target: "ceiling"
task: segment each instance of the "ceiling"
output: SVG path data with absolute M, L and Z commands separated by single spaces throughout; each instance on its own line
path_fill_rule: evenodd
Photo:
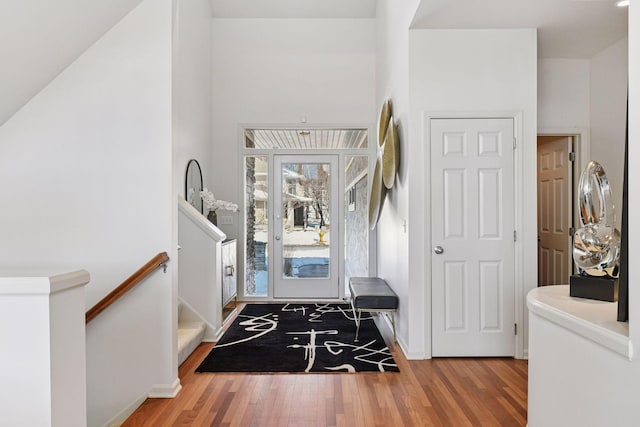
M 120 19 L 142 1 L 136 0 L 88 1 L 84 0 L 21 0 L 3 2 L 0 18 L 0 115 L 0 126 Z M 403 0 L 405 4 L 418 4 L 411 28 L 538 28 L 539 57 L 588 58 L 627 35 L 627 10 L 614 7 L 614 0 L 421 0 Z M 220 18 L 313 18 L 318 19 L 375 18 L 377 0 L 211 0 L 212 16 Z M 396 3 L 402 8 L 400 0 L 386 0 Z
M 214 17 L 223 18 L 326 18 L 330 19 L 349 18 L 376 18 L 376 0 L 211 0 L 212 13 Z
M 415 29 L 451 29 L 455 28 L 474 29 L 538 28 L 538 57 L 549 58 L 589 58 L 627 35 L 627 9 L 615 7 L 616 0 L 427 0 L 415 1 L 418 5 L 411 27 Z M 376 0 L 211 0 L 213 17 L 221 18 L 376 18 Z M 395 3 L 400 0 L 387 0 Z
M 538 28 L 538 56 L 545 58 L 589 58 L 627 35 L 627 8 L 618 8 L 615 0 L 456 0 L 427 0 L 420 2 L 412 24 L 412 28 L 454 28 L 475 29 Z

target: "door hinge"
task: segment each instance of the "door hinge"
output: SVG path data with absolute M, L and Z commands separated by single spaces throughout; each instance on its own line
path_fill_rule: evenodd
M 574 236 L 576 231 L 575 227 L 570 227 L 569 230 L 569 234 L 572 238 Z
M 571 162 L 575 162 L 575 157 L 576 159 L 575 152 L 570 152 L 569 155 L 569 161 Z
M 515 229 L 513 232 L 513 239 L 515 243 L 517 240 L 517 233 Z
M 517 142 L 516 137 L 514 137 L 513 140 L 513 148 L 516 149 L 516 144 L 517 146 L 516 140 Z
M 514 335 L 517 335 L 517 323 L 514 323 Z

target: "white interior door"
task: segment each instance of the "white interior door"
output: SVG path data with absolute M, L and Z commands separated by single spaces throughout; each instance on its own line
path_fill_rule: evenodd
M 572 164 L 568 156 L 572 150 L 572 137 L 539 137 L 537 161 L 538 171 L 538 234 L 539 240 L 538 279 L 540 285 L 563 284 L 568 284 L 572 269 L 572 247 L 571 243 L 572 205 Z
M 338 204 L 341 200 L 338 189 L 338 157 L 334 155 L 297 155 L 293 156 L 274 156 L 274 237 L 274 298 L 290 299 L 301 298 L 319 298 L 330 299 L 339 298 L 339 266 L 340 222 Z
M 511 356 L 515 355 L 514 248 L 514 166 L 513 157 L 514 125 L 512 119 L 432 119 L 430 132 L 431 148 L 432 324 L 432 356 Z

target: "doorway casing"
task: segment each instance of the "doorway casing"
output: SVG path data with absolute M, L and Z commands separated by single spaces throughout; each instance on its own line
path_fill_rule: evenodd
M 346 163 L 345 159 L 349 157 L 365 156 L 369 158 L 367 175 L 372 177 L 378 146 L 375 131 L 372 124 L 328 124 L 316 125 L 307 123 L 303 124 L 248 124 L 238 124 L 238 151 L 241 164 L 238 170 L 238 182 L 244 182 L 245 176 L 244 163 L 247 156 L 263 156 L 268 158 L 268 187 L 273 188 L 274 171 L 274 156 L 314 155 L 338 155 L 338 186 L 341 197 L 346 184 L 344 171 Z M 367 149 L 340 148 L 332 149 L 315 149 L 309 148 L 303 149 L 281 148 L 261 149 L 245 148 L 245 131 L 250 129 L 271 130 L 288 130 L 293 129 L 301 131 L 351 129 L 355 130 L 359 129 L 367 130 Z M 238 270 L 239 288 L 239 298 L 243 301 L 275 301 L 273 286 L 273 269 L 270 269 L 270 273 L 267 296 L 256 296 L 244 295 L 246 244 L 243 237 L 245 224 L 239 224 Z M 376 276 L 376 245 L 375 232 L 368 231 L 368 269 L 370 275 Z M 338 276 L 340 299 L 345 295 L 345 286 L 344 279 L 345 269 L 344 265 L 345 253 L 344 244 L 340 243 L 338 258 L 340 263 Z M 339 209 L 340 229 L 344 231 L 344 215 L 347 208 L 341 200 Z M 273 221 L 268 222 L 268 234 L 271 239 L 274 234 Z M 238 200 L 244 201 L 244 185 L 239 187 Z M 368 183 L 367 194 L 369 194 L 371 182 Z M 274 242 L 270 242 L 272 247 Z
M 588 128 L 580 127 L 543 127 L 538 129 L 537 136 L 546 136 L 573 137 L 573 147 L 575 155 L 575 160 L 574 164 L 573 177 L 574 189 L 579 181 L 580 176 L 590 159 L 590 133 Z M 579 217 L 578 210 L 574 208 L 573 217 L 573 224 L 579 224 Z
M 523 140 L 522 111 L 482 111 L 454 112 L 447 111 L 443 112 L 425 112 L 423 116 L 423 130 L 422 137 L 426 147 L 431 147 L 431 121 L 435 119 L 496 119 L 503 118 L 512 119 L 514 124 L 515 147 L 514 152 L 515 204 L 515 216 L 514 220 L 516 236 L 522 236 L 525 230 L 524 217 L 525 204 L 523 195 L 525 190 L 523 177 L 524 159 L 522 147 Z M 430 227 L 425 227 L 424 232 L 425 241 L 428 245 L 425 249 L 423 278 L 425 278 L 425 307 L 429 310 L 424 318 L 425 348 L 424 358 L 430 359 L 432 355 L 432 322 L 431 318 L 432 306 L 431 260 L 425 251 L 430 251 L 432 239 Z M 524 266 L 524 247 L 522 238 L 516 238 L 515 245 L 515 282 L 514 303 L 516 324 L 521 326 L 526 324 L 525 316 L 526 312 Z M 522 326 L 519 332 L 515 336 L 515 358 L 526 358 L 525 350 L 525 336 Z M 431 194 L 427 194 L 424 200 L 424 218 L 425 224 L 431 224 Z M 425 149 L 424 165 L 431 165 L 430 149 Z M 426 189 L 431 189 L 430 174 L 428 173 L 424 176 Z

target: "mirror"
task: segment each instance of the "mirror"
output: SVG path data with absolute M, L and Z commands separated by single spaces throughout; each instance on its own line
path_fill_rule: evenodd
M 203 202 L 200 193 L 203 188 L 203 182 L 201 169 L 197 160 L 191 159 L 188 163 L 186 171 L 185 184 L 185 199 L 203 215 Z

